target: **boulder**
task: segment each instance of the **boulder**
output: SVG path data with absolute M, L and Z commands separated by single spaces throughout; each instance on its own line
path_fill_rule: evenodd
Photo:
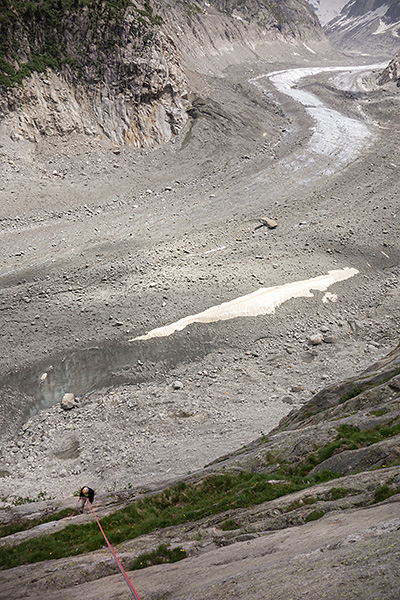
M 75 399 L 75 395 L 72 393 L 65 393 L 61 401 L 61 408 L 65 410 L 70 410 L 77 406 L 77 404 Z

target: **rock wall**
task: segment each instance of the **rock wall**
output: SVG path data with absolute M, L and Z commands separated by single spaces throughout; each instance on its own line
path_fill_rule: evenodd
M 62 41 L 67 59 L 57 71 L 49 67 L 44 73 L 33 72 L 31 76 L 24 79 L 21 86 L 0 87 L 0 125 L 5 133 L 16 139 L 24 138 L 37 143 L 42 136 L 65 135 L 73 132 L 94 135 L 103 134 L 117 145 L 127 143 L 141 147 L 168 140 L 182 128 L 186 121 L 186 79 L 178 60 L 174 42 L 149 22 L 139 32 L 132 12 L 128 9 L 118 27 L 103 20 L 90 21 L 86 13 L 67 15 L 62 27 Z M 29 37 L 22 31 L 20 35 L 20 45 L 25 48 L 27 62 L 35 52 L 35 48 L 29 48 Z M 98 43 L 101 35 L 103 43 Z
M 378 85 L 384 85 L 390 82 L 395 83 L 400 88 L 400 51 L 390 62 L 386 68 L 378 78 Z

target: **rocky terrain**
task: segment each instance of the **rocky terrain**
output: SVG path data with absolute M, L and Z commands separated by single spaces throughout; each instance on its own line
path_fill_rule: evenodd
M 398 54 L 391 60 L 386 68 L 378 79 L 378 85 L 384 85 L 389 83 L 393 83 L 400 87 L 400 53 L 396 53 Z
M 116 551 L 128 570 L 135 557 L 164 543 L 182 547 L 189 557 L 176 565 L 154 566 L 133 575 L 135 586 L 143 598 L 302 598 L 395 598 L 398 591 L 398 537 L 399 267 L 398 128 L 399 96 L 394 63 L 378 65 L 368 56 L 357 62 L 328 48 L 317 25 L 291 29 L 280 14 L 281 29 L 270 24 L 264 45 L 260 27 L 235 4 L 190 10 L 177 28 L 165 3 L 151 9 L 164 17 L 155 67 L 168 91 L 157 100 L 179 102 L 180 126 L 160 129 L 160 103 L 152 132 L 141 126 L 138 144 L 133 144 L 116 112 L 105 125 L 90 103 L 88 129 L 66 83 L 50 72 L 33 76 L 23 85 L 27 95 L 48 88 L 38 114 L 20 103 L 21 93 L 3 89 L 0 152 L 0 236 L 3 253 L 0 293 L 1 337 L 1 388 L 0 521 L 23 529 L 2 538 L 3 565 L 19 543 L 90 521 L 90 514 L 41 524 L 24 531 L 26 522 L 76 507 L 75 492 L 86 483 L 95 489 L 98 516 L 107 516 L 178 481 L 197 482 L 217 473 L 260 473 L 288 489 L 274 499 L 158 530 L 119 544 Z M 9 568 L 0 573 L 0 588 L 4 598 L 36 598 L 51 590 L 53 597 L 129 597 L 104 548 L 93 553 Z M 235 317 L 195 323 L 164 337 L 152 337 L 153 331 L 265 289 L 276 302 L 272 309 Z M 313 280 L 349 269 L 351 276 L 323 287 Z M 52 124 L 40 134 L 42 116 L 50 114 Z M 317 480 L 326 469 L 340 479 Z M 303 3 L 290 2 L 287 10 L 298 11 Z M 70 109 L 62 114 L 56 109 L 65 102 Z M 16 136 L 16 123 L 27 126 Z M 221 525 L 234 520 L 232 530 Z M 275 299 L 285 289 L 285 300 Z

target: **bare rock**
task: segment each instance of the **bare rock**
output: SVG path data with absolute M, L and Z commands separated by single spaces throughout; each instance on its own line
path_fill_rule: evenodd
M 278 225 L 278 223 L 274 220 L 270 218 L 265 217 L 261 217 L 263 218 L 260 218 L 260 223 L 270 229 L 275 229 Z
M 61 401 L 61 408 L 65 410 L 70 410 L 77 406 L 77 404 L 75 399 L 75 395 L 72 393 L 65 393 Z
M 314 334 L 309 337 L 309 340 L 310 344 L 314 346 L 319 345 L 323 342 L 323 338 L 324 339 L 322 334 L 318 333 L 319 334 Z

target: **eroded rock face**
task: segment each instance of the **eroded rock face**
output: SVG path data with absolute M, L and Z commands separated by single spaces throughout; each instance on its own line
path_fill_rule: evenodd
M 19 64 L 9 58 L 10 69 L 16 71 L 9 76 L 9 83 L 18 82 L 22 66 L 29 70 L 36 53 L 42 52 L 55 36 L 60 49 L 57 66 L 33 73 L 22 80 L 22 85 L 0 87 L 0 119 L 4 132 L 17 140 L 21 138 L 37 143 L 41 137 L 79 133 L 94 135 L 103 134 L 116 144 L 130 143 L 135 146 L 144 147 L 169 140 L 180 131 L 187 119 L 185 102 L 187 83 L 178 59 L 174 42 L 160 31 L 160 20 L 147 8 L 140 9 L 132 5 L 121 12 L 113 12 L 110 8 L 94 14 L 85 8 L 67 12 L 61 18 L 57 31 L 51 30 L 49 21 L 35 13 L 32 18 L 45 41 L 41 40 L 39 34 L 32 36 L 26 21 L 14 24 L 13 39 L 21 48 Z
M 46 74 L 33 73 L 24 83 L 23 87 L 3 89 L 0 101 L 0 119 L 5 130 L 15 141 L 22 138 L 37 143 L 42 136 L 53 136 L 80 133 L 91 135 L 103 134 L 116 144 L 128 143 L 138 147 L 145 147 L 169 140 L 181 130 L 187 120 L 186 109 L 186 80 L 175 59 L 172 44 L 164 37 L 160 37 L 149 52 L 147 59 L 140 59 L 136 64 L 137 74 L 127 87 L 119 90 L 112 75 L 119 70 L 118 59 L 103 82 L 93 85 L 75 82 L 70 74 L 56 73 L 48 69 Z M 121 51 L 121 63 L 133 61 L 134 57 Z
M 390 82 L 395 83 L 400 88 L 400 51 L 390 62 L 386 68 L 382 73 L 378 79 L 378 85 L 384 85 Z

